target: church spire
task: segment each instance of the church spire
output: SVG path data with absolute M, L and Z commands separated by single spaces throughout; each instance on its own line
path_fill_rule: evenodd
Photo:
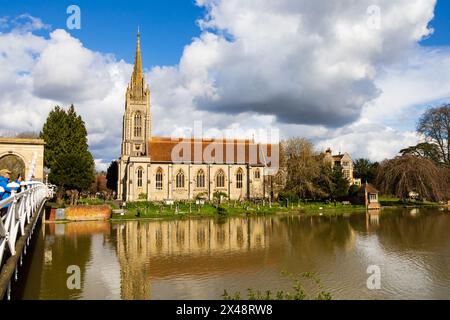
M 131 82 L 131 91 L 134 98 L 143 98 L 144 94 L 145 86 L 144 81 L 144 77 L 142 69 L 142 62 L 140 46 L 140 36 L 139 27 L 138 27 L 135 58 L 134 65 L 134 67 Z

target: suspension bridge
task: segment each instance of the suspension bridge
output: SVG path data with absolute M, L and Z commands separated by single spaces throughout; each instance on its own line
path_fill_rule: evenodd
M 31 242 L 35 228 L 44 210 L 44 205 L 47 200 L 53 197 L 54 191 L 53 187 L 38 181 L 31 181 L 34 170 L 31 170 L 25 181 L 20 183 L 14 182 L 8 184 L 7 187 L 14 190 L 8 198 L 0 201 L 0 209 L 6 208 L 6 212 L 1 216 L 0 223 L 0 300 L 5 299 L 9 300 L 11 297 L 11 287 L 13 282 L 17 282 L 20 276 L 20 268 Z M 0 194 L 5 193 L 4 189 L 0 186 Z M 32 164 L 33 169 L 36 163 Z

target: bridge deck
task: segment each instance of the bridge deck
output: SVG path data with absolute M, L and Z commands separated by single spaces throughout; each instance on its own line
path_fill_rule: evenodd
M 46 200 L 53 195 L 53 190 L 43 183 L 37 182 L 23 183 L 21 192 L 17 193 L 13 191 L 10 197 L 0 201 L 0 208 L 7 208 L 6 215 L 0 218 L 0 299 L 10 299 L 11 287 L 12 282 L 18 280 L 19 270 L 23 262 L 23 258 L 27 251 L 35 227 L 41 216 Z

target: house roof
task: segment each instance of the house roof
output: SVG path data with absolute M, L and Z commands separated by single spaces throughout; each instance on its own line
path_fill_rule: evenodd
M 152 137 L 148 142 L 150 156 L 153 162 L 188 163 L 206 163 L 229 164 L 235 164 L 266 165 L 267 161 L 267 157 L 271 157 L 273 152 L 278 152 L 278 145 L 255 143 L 249 140 L 237 139 L 226 140 L 216 139 L 173 138 L 167 137 Z
M 372 185 L 368 183 L 363 183 L 365 184 L 362 184 L 358 191 L 358 192 L 365 191 L 368 193 L 373 193 L 371 194 L 379 193 L 379 191 Z
M 344 154 L 339 154 L 341 155 L 333 155 L 332 157 L 334 161 L 341 160 L 342 160 L 342 159 L 344 156 Z

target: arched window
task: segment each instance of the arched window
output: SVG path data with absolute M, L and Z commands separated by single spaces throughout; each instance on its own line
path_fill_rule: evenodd
M 221 188 L 223 188 L 225 185 L 225 179 L 223 170 L 219 170 L 219 171 L 216 176 L 216 187 Z
M 136 112 L 134 116 L 134 136 L 137 137 L 142 137 L 142 116 L 140 112 Z
M 242 169 L 238 169 L 238 171 L 236 175 L 236 188 L 238 189 L 242 189 L 243 183 L 243 174 Z
M 254 173 L 254 178 L 256 179 L 260 179 L 260 170 L 258 169 L 256 169 Z
M 179 170 L 176 176 L 176 188 L 184 188 L 185 184 L 185 179 L 184 172 L 181 170 Z
M 143 170 L 140 166 L 137 171 L 137 185 L 138 187 L 142 187 L 143 183 L 143 179 L 142 181 L 143 175 Z
M 197 172 L 196 181 L 196 187 L 199 188 L 204 188 L 205 186 L 205 175 L 203 170 L 201 169 Z
M 163 188 L 163 170 L 160 168 L 159 167 L 156 173 L 156 180 L 155 178 L 156 185 L 156 189 L 158 190 L 162 190 Z

